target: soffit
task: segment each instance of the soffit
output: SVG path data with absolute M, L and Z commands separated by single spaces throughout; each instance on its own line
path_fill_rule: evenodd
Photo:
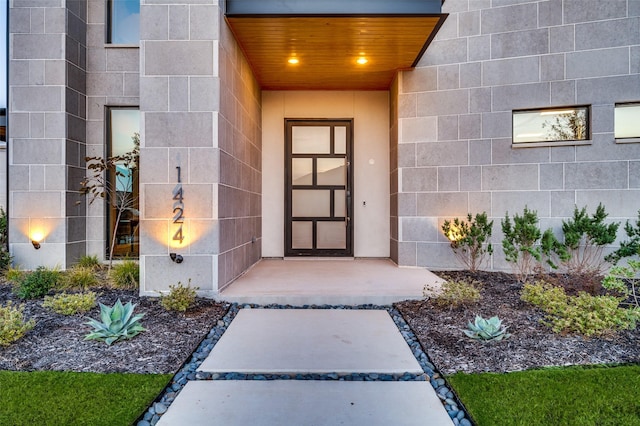
M 259 83 L 264 90 L 388 90 L 398 70 L 408 69 L 416 65 L 445 18 L 447 14 L 431 14 L 378 15 L 227 15 L 226 20 L 245 54 Z M 365 57 L 368 62 L 362 65 L 356 63 L 359 57 Z M 296 65 L 287 62 L 293 56 L 299 61 Z

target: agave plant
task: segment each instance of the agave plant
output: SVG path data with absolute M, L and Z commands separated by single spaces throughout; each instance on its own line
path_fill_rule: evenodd
M 102 340 L 109 345 L 120 340 L 130 339 L 145 330 L 139 322 L 144 314 L 133 315 L 133 311 L 136 305 L 129 302 L 125 305 L 124 307 L 119 298 L 116 303 L 111 308 L 100 303 L 101 322 L 90 318 L 86 324 L 93 326 L 94 330 L 85 337 L 85 340 L 95 339 Z
M 489 341 L 499 341 L 510 337 L 510 333 L 506 333 L 507 326 L 502 326 L 502 322 L 496 315 L 487 320 L 477 315 L 475 319 L 475 323 L 468 322 L 468 330 L 463 330 L 468 337 L 478 340 Z

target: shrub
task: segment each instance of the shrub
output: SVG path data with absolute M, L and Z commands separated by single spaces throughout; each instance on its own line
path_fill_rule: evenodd
M 510 333 L 506 333 L 507 327 L 502 325 L 502 321 L 496 316 L 492 317 L 487 320 L 480 316 L 476 315 L 474 323 L 468 322 L 468 329 L 463 331 L 467 336 L 475 340 L 490 341 L 499 341 L 510 337 Z
M 477 283 L 464 280 L 459 280 L 457 281 L 447 281 L 442 286 L 441 292 L 434 299 L 435 304 L 439 306 L 454 308 L 475 304 L 481 300 L 481 294 Z
M 97 256 L 98 255 L 84 255 L 82 256 L 81 256 L 77 263 L 77 266 L 81 267 L 88 268 L 95 270 L 96 269 L 100 269 L 101 265 L 101 264 Z
M 455 217 L 452 223 L 446 219 L 441 229 L 450 241 L 450 245 L 457 259 L 466 266 L 466 268 L 473 272 L 477 271 L 483 263 L 486 255 L 492 253 L 493 249 L 490 240 L 492 232 L 493 221 L 488 221 L 486 212 L 475 214 L 475 218 L 469 213 L 466 221 Z
M 41 266 L 34 271 L 25 274 L 19 282 L 15 293 L 22 299 L 31 299 L 41 297 L 47 294 L 56 284 L 61 273 L 56 269 L 52 269 Z
M 87 292 L 85 293 L 70 294 L 64 293 L 58 294 L 54 296 L 45 296 L 43 304 L 43 307 L 50 308 L 55 312 L 64 315 L 72 315 L 87 312 L 95 306 L 96 302 L 96 293 L 92 292 Z
M 121 263 L 114 265 L 113 269 L 110 271 L 109 276 L 112 285 L 117 288 L 130 289 L 134 289 L 138 287 L 139 283 L 139 267 L 137 263 L 131 260 L 126 260 Z
M 13 307 L 11 301 L 9 301 L 6 306 L 0 306 L 0 346 L 6 347 L 23 336 L 35 326 L 35 321 L 32 319 L 26 322 L 23 315 L 24 305 L 20 305 L 19 307 Z
M 61 276 L 58 287 L 65 289 L 80 289 L 84 290 L 94 286 L 98 285 L 99 281 L 95 274 L 94 270 L 90 268 L 76 265 L 72 268 L 64 272 Z
M 8 245 L 8 222 L 7 215 L 3 208 L 0 207 L 0 271 L 4 271 L 8 269 L 11 265 L 12 257 L 9 252 Z
M 629 260 L 626 267 L 620 266 L 616 266 L 612 268 L 602 282 L 602 286 L 607 289 L 615 291 L 624 295 L 626 299 L 624 303 L 640 308 L 640 261 L 633 260 Z
M 638 212 L 638 218 L 636 222 L 635 227 L 627 221 L 624 228 L 629 240 L 621 242 L 619 248 L 605 257 L 605 260 L 615 265 L 623 258 L 630 257 L 640 254 L 640 209 Z
M 167 310 L 173 310 L 181 312 L 184 312 L 194 305 L 196 297 L 196 291 L 200 287 L 190 287 L 191 280 L 189 279 L 187 286 L 183 286 L 181 282 L 176 285 L 169 285 L 170 291 L 168 295 L 160 294 L 160 304 Z
M 538 219 L 536 211 L 531 211 L 525 206 L 522 217 L 515 213 L 512 223 L 507 211 L 505 218 L 501 222 L 504 237 L 502 242 L 506 260 L 511 263 L 517 277 L 520 282 L 524 282 L 529 275 L 533 273 L 534 266 L 541 260 L 541 248 L 535 244 L 540 240 L 542 234 L 538 226 Z
M 94 330 L 85 336 L 85 340 L 95 339 L 104 341 L 108 346 L 120 340 L 131 339 L 141 332 L 146 331 L 139 322 L 145 314 L 132 315 L 136 305 L 134 305 L 130 302 L 123 306 L 119 298 L 112 308 L 100 303 L 101 322 L 91 318 L 87 324 L 93 326 Z
M 9 267 L 5 272 L 5 278 L 10 282 L 13 284 L 19 284 L 20 282 L 24 277 L 26 273 L 24 270 L 23 270 L 18 266 L 12 267 L 14 266 L 9 266 Z
M 569 254 L 569 259 L 564 263 L 570 273 L 586 273 L 601 274 L 604 268 L 602 252 L 605 246 L 614 242 L 616 238 L 619 223 L 604 224 L 604 221 L 608 215 L 605 211 L 604 206 L 600 203 L 590 218 L 585 207 L 580 210 L 576 207 L 572 219 L 563 222 L 562 229 L 564 233 L 564 244 Z
M 525 284 L 520 298 L 542 309 L 547 315 L 542 322 L 551 327 L 554 332 L 559 333 L 573 332 L 587 336 L 607 334 L 622 329 L 634 329 L 640 318 L 640 308 L 628 309 L 619 306 L 621 299 L 613 296 L 593 296 L 583 292 L 576 296 L 567 296 L 563 289 L 543 282 L 539 282 L 535 284 Z

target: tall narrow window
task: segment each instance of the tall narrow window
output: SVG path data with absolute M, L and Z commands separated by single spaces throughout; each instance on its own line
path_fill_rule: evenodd
M 139 147 L 139 110 L 135 108 L 108 108 L 108 119 L 109 157 L 116 157 L 120 158 L 108 177 L 108 188 L 111 192 L 107 208 L 108 238 L 107 250 L 113 245 L 113 251 L 114 257 L 137 257 L 139 253 L 139 233 L 138 229 L 139 219 L 138 161 L 137 154 Z
M 140 0 L 108 0 L 108 38 L 107 42 L 113 44 L 130 44 L 139 45 L 139 40 L 140 3 Z
M 614 122 L 615 134 L 615 138 L 620 140 L 627 139 L 636 139 L 640 138 L 640 103 L 629 103 L 625 104 L 615 104 L 615 117 Z
M 517 111 L 513 111 L 513 144 L 519 144 L 573 141 L 584 141 L 589 139 L 589 106 L 575 106 L 573 107 Z

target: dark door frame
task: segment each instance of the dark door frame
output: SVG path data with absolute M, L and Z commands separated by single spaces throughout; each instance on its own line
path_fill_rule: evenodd
M 354 125 L 353 118 L 341 119 L 291 119 L 285 118 L 285 172 L 285 256 L 353 257 L 353 199 L 353 131 Z M 308 158 L 310 156 L 314 156 L 314 172 L 316 169 L 315 158 L 335 158 L 334 147 L 334 133 L 333 128 L 336 126 L 347 126 L 346 152 L 347 166 L 346 199 L 345 205 L 346 211 L 346 249 L 317 249 L 317 230 L 316 223 L 320 221 L 339 221 L 334 217 L 325 217 L 303 218 L 298 220 L 313 222 L 313 249 L 292 249 L 292 224 L 294 220 L 292 216 L 292 180 L 291 159 L 298 157 Z M 292 127 L 297 126 L 331 126 L 332 130 L 330 134 L 331 142 L 331 154 L 292 154 Z M 333 216 L 334 197 L 330 196 L 331 214 Z M 320 188 L 332 190 L 340 189 L 329 185 Z M 297 186 L 298 189 L 307 189 L 303 186 Z M 319 188 L 315 184 L 308 187 Z

